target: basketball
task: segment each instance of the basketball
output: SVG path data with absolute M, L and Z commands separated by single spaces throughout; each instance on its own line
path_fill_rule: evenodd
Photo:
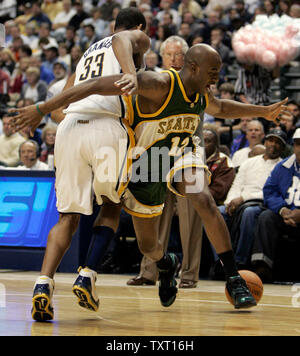
M 247 270 L 242 270 L 238 271 L 241 277 L 245 280 L 249 290 L 250 290 L 257 303 L 259 302 L 263 294 L 263 284 L 261 280 L 258 275 L 251 271 Z M 228 292 L 226 286 L 225 289 L 225 294 L 228 300 L 231 304 L 234 304 Z

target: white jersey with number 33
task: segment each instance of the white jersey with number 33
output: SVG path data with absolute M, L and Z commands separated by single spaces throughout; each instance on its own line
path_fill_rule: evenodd
M 112 75 L 121 73 L 121 68 L 119 63 L 115 56 L 112 46 L 112 36 L 103 39 L 90 46 L 88 50 L 83 55 L 76 67 L 76 73 L 74 85 L 79 84 L 91 79 L 103 76 Z M 122 110 L 123 103 L 121 97 L 115 96 L 111 96 L 91 95 L 85 98 L 69 105 L 65 112 L 66 113 L 109 113 L 114 116 L 120 117 L 125 114 Z

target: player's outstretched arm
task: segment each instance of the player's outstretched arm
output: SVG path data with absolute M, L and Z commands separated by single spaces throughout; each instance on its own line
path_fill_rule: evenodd
M 248 116 L 265 118 L 267 120 L 272 121 L 276 121 L 280 113 L 283 113 L 287 111 L 286 105 L 288 98 L 268 106 L 254 105 L 241 103 L 233 100 L 217 99 L 210 92 L 209 97 L 209 104 L 205 111 L 209 114 L 216 117 L 225 119 L 230 118 L 234 119 L 243 117 Z
M 11 122 L 15 129 L 15 131 L 19 131 L 26 127 L 30 127 L 32 135 L 41 121 L 44 115 L 62 107 L 65 107 L 72 103 L 80 100 L 92 94 L 111 95 L 122 95 L 121 87 L 115 87 L 114 82 L 120 79 L 123 75 L 119 74 L 115 75 L 92 79 L 90 80 L 72 87 L 53 97 L 47 101 L 41 104 L 32 105 L 22 108 L 14 108 L 9 110 L 10 113 L 15 113 L 16 115 L 12 117 Z

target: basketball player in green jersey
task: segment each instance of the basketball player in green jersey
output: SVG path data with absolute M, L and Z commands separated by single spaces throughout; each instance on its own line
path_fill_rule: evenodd
M 235 263 L 228 230 L 209 191 L 206 170 L 200 155 L 190 150 L 190 161 L 185 162 L 181 154 L 188 147 L 194 148 L 191 138 L 199 122 L 199 114 L 203 110 L 212 115 L 222 118 L 237 118 L 245 116 L 255 116 L 274 121 L 284 109 L 287 99 L 269 106 L 260 106 L 244 104 L 228 100 L 219 100 L 211 94 L 209 87 L 217 82 L 221 64 L 220 55 L 208 45 L 201 44 L 191 47 L 185 57 L 184 66 L 178 74 L 171 72 L 158 73 L 146 72 L 138 74 L 138 95 L 135 101 L 128 99 L 129 120 L 135 131 L 136 145 L 146 149 L 155 145 L 167 146 L 172 160 L 166 184 L 150 182 L 151 192 L 143 182 L 131 183 L 125 194 L 125 207 L 133 213 L 133 220 L 139 246 L 142 253 L 157 262 L 158 267 L 165 277 L 160 283 L 160 295 L 163 305 L 168 306 L 174 302 L 177 290 L 174 275 L 176 261 L 164 254 L 158 238 L 158 225 L 164 194 L 167 184 L 173 191 L 190 199 L 195 209 L 202 219 L 208 236 L 219 256 L 225 271 L 227 288 L 234 301 L 235 308 L 247 308 L 257 305 L 243 279 L 239 276 Z M 118 95 L 127 90 L 127 81 L 120 79 L 120 76 L 111 76 L 93 80 L 69 89 L 40 106 L 42 112 L 47 113 L 70 102 L 78 100 L 95 93 L 103 95 Z M 16 125 L 21 127 L 32 124 L 36 115 L 34 106 L 18 110 L 21 112 L 15 118 Z M 181 181 L 176 182 L 172 179 L 180 170 L 184 172 Z

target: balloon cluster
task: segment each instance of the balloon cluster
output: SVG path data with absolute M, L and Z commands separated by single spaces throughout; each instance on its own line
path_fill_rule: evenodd
M 295 19 L 285 15 L 280 17 L 276 14 L 269 17 L 265 15 L 257 15 L 255 21 L 251 24 L 241 28 L 233 35 L 232 42 L 232 46 L 238 61 L 242 63 L 257 64 L 265 68 L 270 70 L 278 66 L 284 66 L 299 55 L 300 41 L 300 19 Z

